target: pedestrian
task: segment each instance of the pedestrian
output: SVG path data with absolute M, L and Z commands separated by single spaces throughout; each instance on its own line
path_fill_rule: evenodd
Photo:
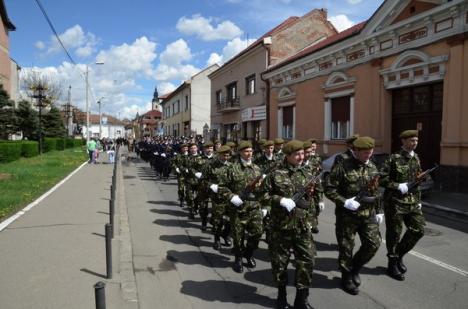
M 335 230 L 339 253 L 338 261 L 342 276 L 341 284 L 344 290 L 353 295 L 358 295 L 361 282 L 359 274 L 360 269 L 376 254 L 381 242 L 379 227 L 383 220 L 383 215 L 378 194 L 378 179 L 379 173 L 376 166 L 370 160 L 374 147 L 374 140 L 369 137 L 359 137 L 353 143 L 353 156 L 344 159 L 332 168 L 325 191 L 326 196 L 337 205 L 335 211 L 336 219 Z M 358 234 L 362 245 L 354 255 L 355 234 Z
M 301 309 L 312 308 L 308 302 L 309 288 L 311 284 L 315 253 L 315 246 L 312 233 L 311 217 L 315 210 L 313 193 L 314 189 L 311 185 L 307 190 L 306 195 L 297 201 L 293 200 L 293 196 L 302 189 L 304 189 L 309 180 L 313 177 L 312 171 L 301 167 L 304 159 L 303 141 L 293 140 L 285 144 L 283 151 L 286 160 L 266 178 L 265 182 L 271 201 L 270 219 L 271 223 L 271 239 L 275 241 L 269 242 L 269 248 L 274 281 L 278 288 L 277 308 L 289 308 L 286 295 L 286 287 L 288 283 L 288 266 L 291 254 L 294 254 L 296 296 L 294 303 L 294 308 Z
M 115 160 L 115 144 L 111 142 L 109 145 L 109 149 L 107 151 L 109 162 L 109 164 L 113 164 Z
M 93 137 L 88 141 L 87 145 L 87 149 L 89 157 L 89 159 L 88 163 L 95 163 L 95 158 L 94 154 L 96 149 L 96 142 Z
M 405 130 L 400 135 L 402 147 L 399 151 L 392 154 L 384 164 L 382 171 L 385 175 L 381 181 L 382 185 L 386 188 L 384 197 L 385 205 L 386 233 L 386 242 L 388 261 L 388 265 L 387 272 L 389 276 L 399 281 L 403 281 L 407 268 L 403 262 L 403 258 L 416 244 L 424 235 L 425 220 L 421 208 L 421 193 L 418 185 L 411 186 L 411 182 L 415 182 L 422 171 L 419 157 L 415 152 L 418 142 L 418 130 Z M 400 239 L 404 222 L 406 227 L 406 231 L 403 237 Z

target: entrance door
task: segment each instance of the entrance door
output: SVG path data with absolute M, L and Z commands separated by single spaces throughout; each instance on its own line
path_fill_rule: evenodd
M 405 88 L 394 90 L 392 94 L 392 152 L 397 151 L 401 146 L 399 135 L 402 131 L 410 129 L 419 129 L 419 143 L 416 151 L 420 157 L 422 168 L 425 169 L 432 167 L 435 163 L 439 164 L 440 160 L 441 125 L 442 117 L 443 87 L 443 83 L 438 83 Z

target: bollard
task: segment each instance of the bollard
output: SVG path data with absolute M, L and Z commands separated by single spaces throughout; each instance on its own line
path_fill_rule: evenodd
M 115 207 L 115 203 L 112 199 L 110 200 L 109 201 L 109 223 L 111 226 L 111 237 L 113 240 L 114 236 L 114 221 Z
M 112 228 L 110 224 L 106 224 L 105 227 L 106 250 L 106 265 L 107 279 L 112 279 L 112 253 L 111 240 L 112 242 L 111 234 L 111 230 Z
M 111 200 L 115 200 L 115 188 L 112 184 L 110 188 L 111 192 Z
M 105 295 L 105 283 L 101 281 L 99 282 L 98 282 L 94 285 L 95 293 L 95 299 L 96 309 L 104 309 L 106 308 Z

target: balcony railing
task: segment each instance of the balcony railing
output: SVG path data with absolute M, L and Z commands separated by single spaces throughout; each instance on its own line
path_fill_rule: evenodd
M 221 101 L 217 102 L 217 110 L 218 112 L 222 112 L 235 111 L 240 110 L 240 101 L 239 97 L 234 97 L 236 98 L 222 98 Z

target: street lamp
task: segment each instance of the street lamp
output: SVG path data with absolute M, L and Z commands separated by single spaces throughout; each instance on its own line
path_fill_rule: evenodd
M 43 93 L 48 89 L 40 84 L 30 89 L 34 92 L 33 93 L 32 98 L 36 98 L 37 100 L 36 106 L 37 105 L 39 109 L 38 117 L 39 116 L 38 130 L 39 148 L 39 154 L 41 155 L 43 151 L 42 134 L 42 108 L 46 106 L 43 103 L 43 99 L 47 98 L 45 97 L 47 96 Z
M 97 102 L 97 103 L 99 106 L 99 138 L 102 138 L 102 122 L 101 105 L 101 100 L 105 98 L 103 97 L 101 97 Z
M 90 125 L 90 121 L 89 98 L 89 94 L 88 96 L 89 88 L 89 82 L 88 78 L 89 72 L 89 64 L 87 64 L 86 67 L 85 79 L 86 87 L 86 124 L 87 128 L 86 137 L 88 143 L 90 139 L 89 133 L 90 133 L 89 127 Z M 93 64 L 99 65 L 103 65 L 105 63 L 102 61 L 98 61 Z

